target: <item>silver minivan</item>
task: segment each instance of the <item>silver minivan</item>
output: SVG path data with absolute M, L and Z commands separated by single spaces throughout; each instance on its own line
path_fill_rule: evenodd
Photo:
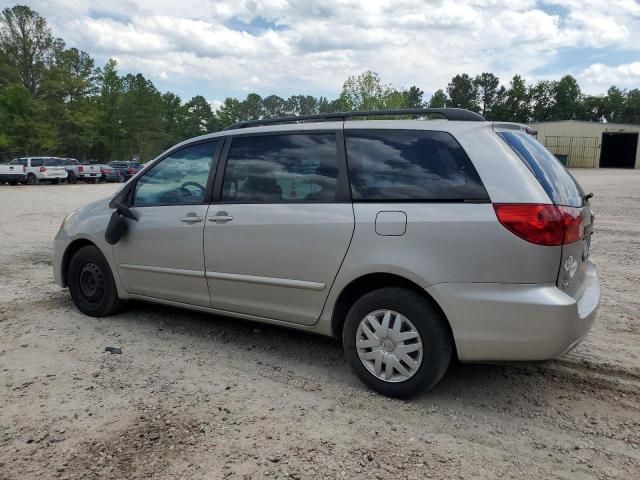
M 462 362 L 537 360 L 559 357 L 580 342 L 593 324 L 600 297 L 595 265 L 588 256 L 594 216 L 587 196 L 569 172 L 522 125 L 484 121 L 480 114 L 458 109 L 335 113 L 244 122 L 217 133 L 188 140 L 164 152 L 111 197 L 97 201 L 67 215 L 55 239 L 54 272 L 56 283 L 68 289 L 77 308 L 89 316 L 107 316 L 119 311 L 130 298 L 284 326 L 336 337 L 342 341 L 346 357 L 356 374 L 375 391 L 403 398 L 434 386 L 441 379 L 454 355 Z M 422 117 L 414 120 L 388 120 L 394 115 Z M 445 119 L 427 121 L 436 114 Z

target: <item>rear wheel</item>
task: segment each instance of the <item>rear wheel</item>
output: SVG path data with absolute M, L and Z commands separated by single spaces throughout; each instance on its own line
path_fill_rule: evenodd
M 74 303 L 82 313 L 95 317 L 111 316 L 123 307 L 124 302 L 118 298 L 116 285 L 110 268 L 106 260 L 98 248 L 94 246 L 85 246 L 75 253 L 70 262 L 68 272 L 68 281 L 70 294 Z
M 347 315 L 343 331 L 343 344 L 346 356 L 351 366 L 360 379 L 374 390 L 388 396 L 405 398 L 434 387 L 447 370 L 452 354 L 452 341 L 444 316 L 425 297 L 411 290 L 395 287 L 387 287 L 370 292 L 355 302 Z
M 68 174 L 68 177 L 67 182 L 70 184 L 75 184 L 77 183 L 77 179 L 74 173 L 70 171 Z
M 38 182 L 38 180 L 35 174 L 31 173 L 29 173 L 27 177 L 27 183 L 30 185 L 36 185 Z

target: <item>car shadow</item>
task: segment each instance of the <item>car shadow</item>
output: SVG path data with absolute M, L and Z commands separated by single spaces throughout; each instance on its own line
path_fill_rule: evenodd
M 360 392 L 371 392 L 356 377 L 347 366 L 340 343 L 334 339 L 296 330 L 234 318 L 139 302 L 131 302 L 130 308 L 124 313 L 119 315 L 146 327 L 188 336 L 214 350 L 221 345 L 228 345 L 228 354 L 242 356 L 243 362 L 255 362 L 259 369 L 277 365 L 284 371 L 295 372 L 316 383 L 331 382 L 348 395 L 356 395 Z M 523 402 L 537 406 L 544 406 L 549 386 L 558 384 L 562 377 L 555 368 L 556 362 L 531 362 L 496 364 L 463 364 L 454 359 L 442 380 L 432 391 L 422 393 L 411 399 L 412 403 L 428 405 L 456 399 L 462 402 L 471 402 L 494 409 L 511 409 L 515 405 Z

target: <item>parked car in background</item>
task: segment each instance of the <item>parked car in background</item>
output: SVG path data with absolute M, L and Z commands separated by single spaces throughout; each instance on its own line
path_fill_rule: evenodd
M 9 165 L 23 165 L 25 168 L 26 178 L 26 182 L 32 186 L 41 182 L 46 182 L 58 184 L 69 177 L 65 166 L 60 164 L 59 159 L 55 157 L 23 157 L 11 161 Z
M 121 181 L 126 181 L 138 172 L 142 168 L 142 164 L 140 162 L 120 161 L 112 161 L 107 164 L 114 170 L 113 176 L 118 175 L 122 177 Z
M 97 164 L 85 164 L 79 166 L 79 170 L 80 178 L 85 181 L 95 183 L 100 181 L 104 179 L 104 171 L 105 165 Z
M 105 165 L 103 170 L 104 176 L 104 181 L 109 182 L 116 182 L 121 183 L 127 180 L 120 170 L 117 170 L 109 164 Z
M 80 177 L 80 168 L 81 166 L 79 161 L 75 159 L 71 158 L 60 158 L 59 160 L 60 164 L 65 166 L 68 175 L 67 182 L 73 184 L 77 183 L 77 182 Z
M 98 200 L 67 215 L 54 242 L 54 279 L 68 290 L 79 311 L 96 317 L 115 314 L 127 299 L 137 299 L 296 328 L 341 339 L 347 360 L 357 375 L 376 392 L 403 398 L 436 385 L 455 356 L 462 362 L 529 361 L 555 358 L 571 350 L 586 336 L 594 322 L 600 298 L 596 267 L 588 255 L 594 222 L 589 197 L 562 164 L 520 124 L 488 121 L 470 110 L 446 109 L 338 113 L 240 123 L 220 132 L 188 140 L 168 150 L 109 199 Z M 440 114 L 449 120 L 345 120 L 360 116 Z
M 11 185 L 16 185 L 19 183 L 26 181 L 26 173 L 24 165 L 8 164 L 0 164 L 0 184 L 8 183 Z

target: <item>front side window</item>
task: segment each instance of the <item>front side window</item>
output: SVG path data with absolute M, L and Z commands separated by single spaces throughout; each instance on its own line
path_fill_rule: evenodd
M 308 134 L 285 134 L 239 137 L 234 137 L 228 156 L 222 194 L 222 201 L 243 203 L 320 202 L 332 202 L 337 200 L 338 169 L 336 133 L 310 133 Z
M 487 193 L 473 165 L 462 148 L 449 133 L 434 131 L 389 130 L 367 131 L 354 130 L 346 132 L 346 146 L 353 201 L 445 201 L 450 202 L 467 201 L 484 202 L 489 201 Z
M 146 172 L 137 182 L 133 202 L 134 206 L 194 205 L 204 203 L 209 172 L 216 167 L 213 163 L 215 152 L 218 142 L 214 141 L 186 147 L 166 157 Z

